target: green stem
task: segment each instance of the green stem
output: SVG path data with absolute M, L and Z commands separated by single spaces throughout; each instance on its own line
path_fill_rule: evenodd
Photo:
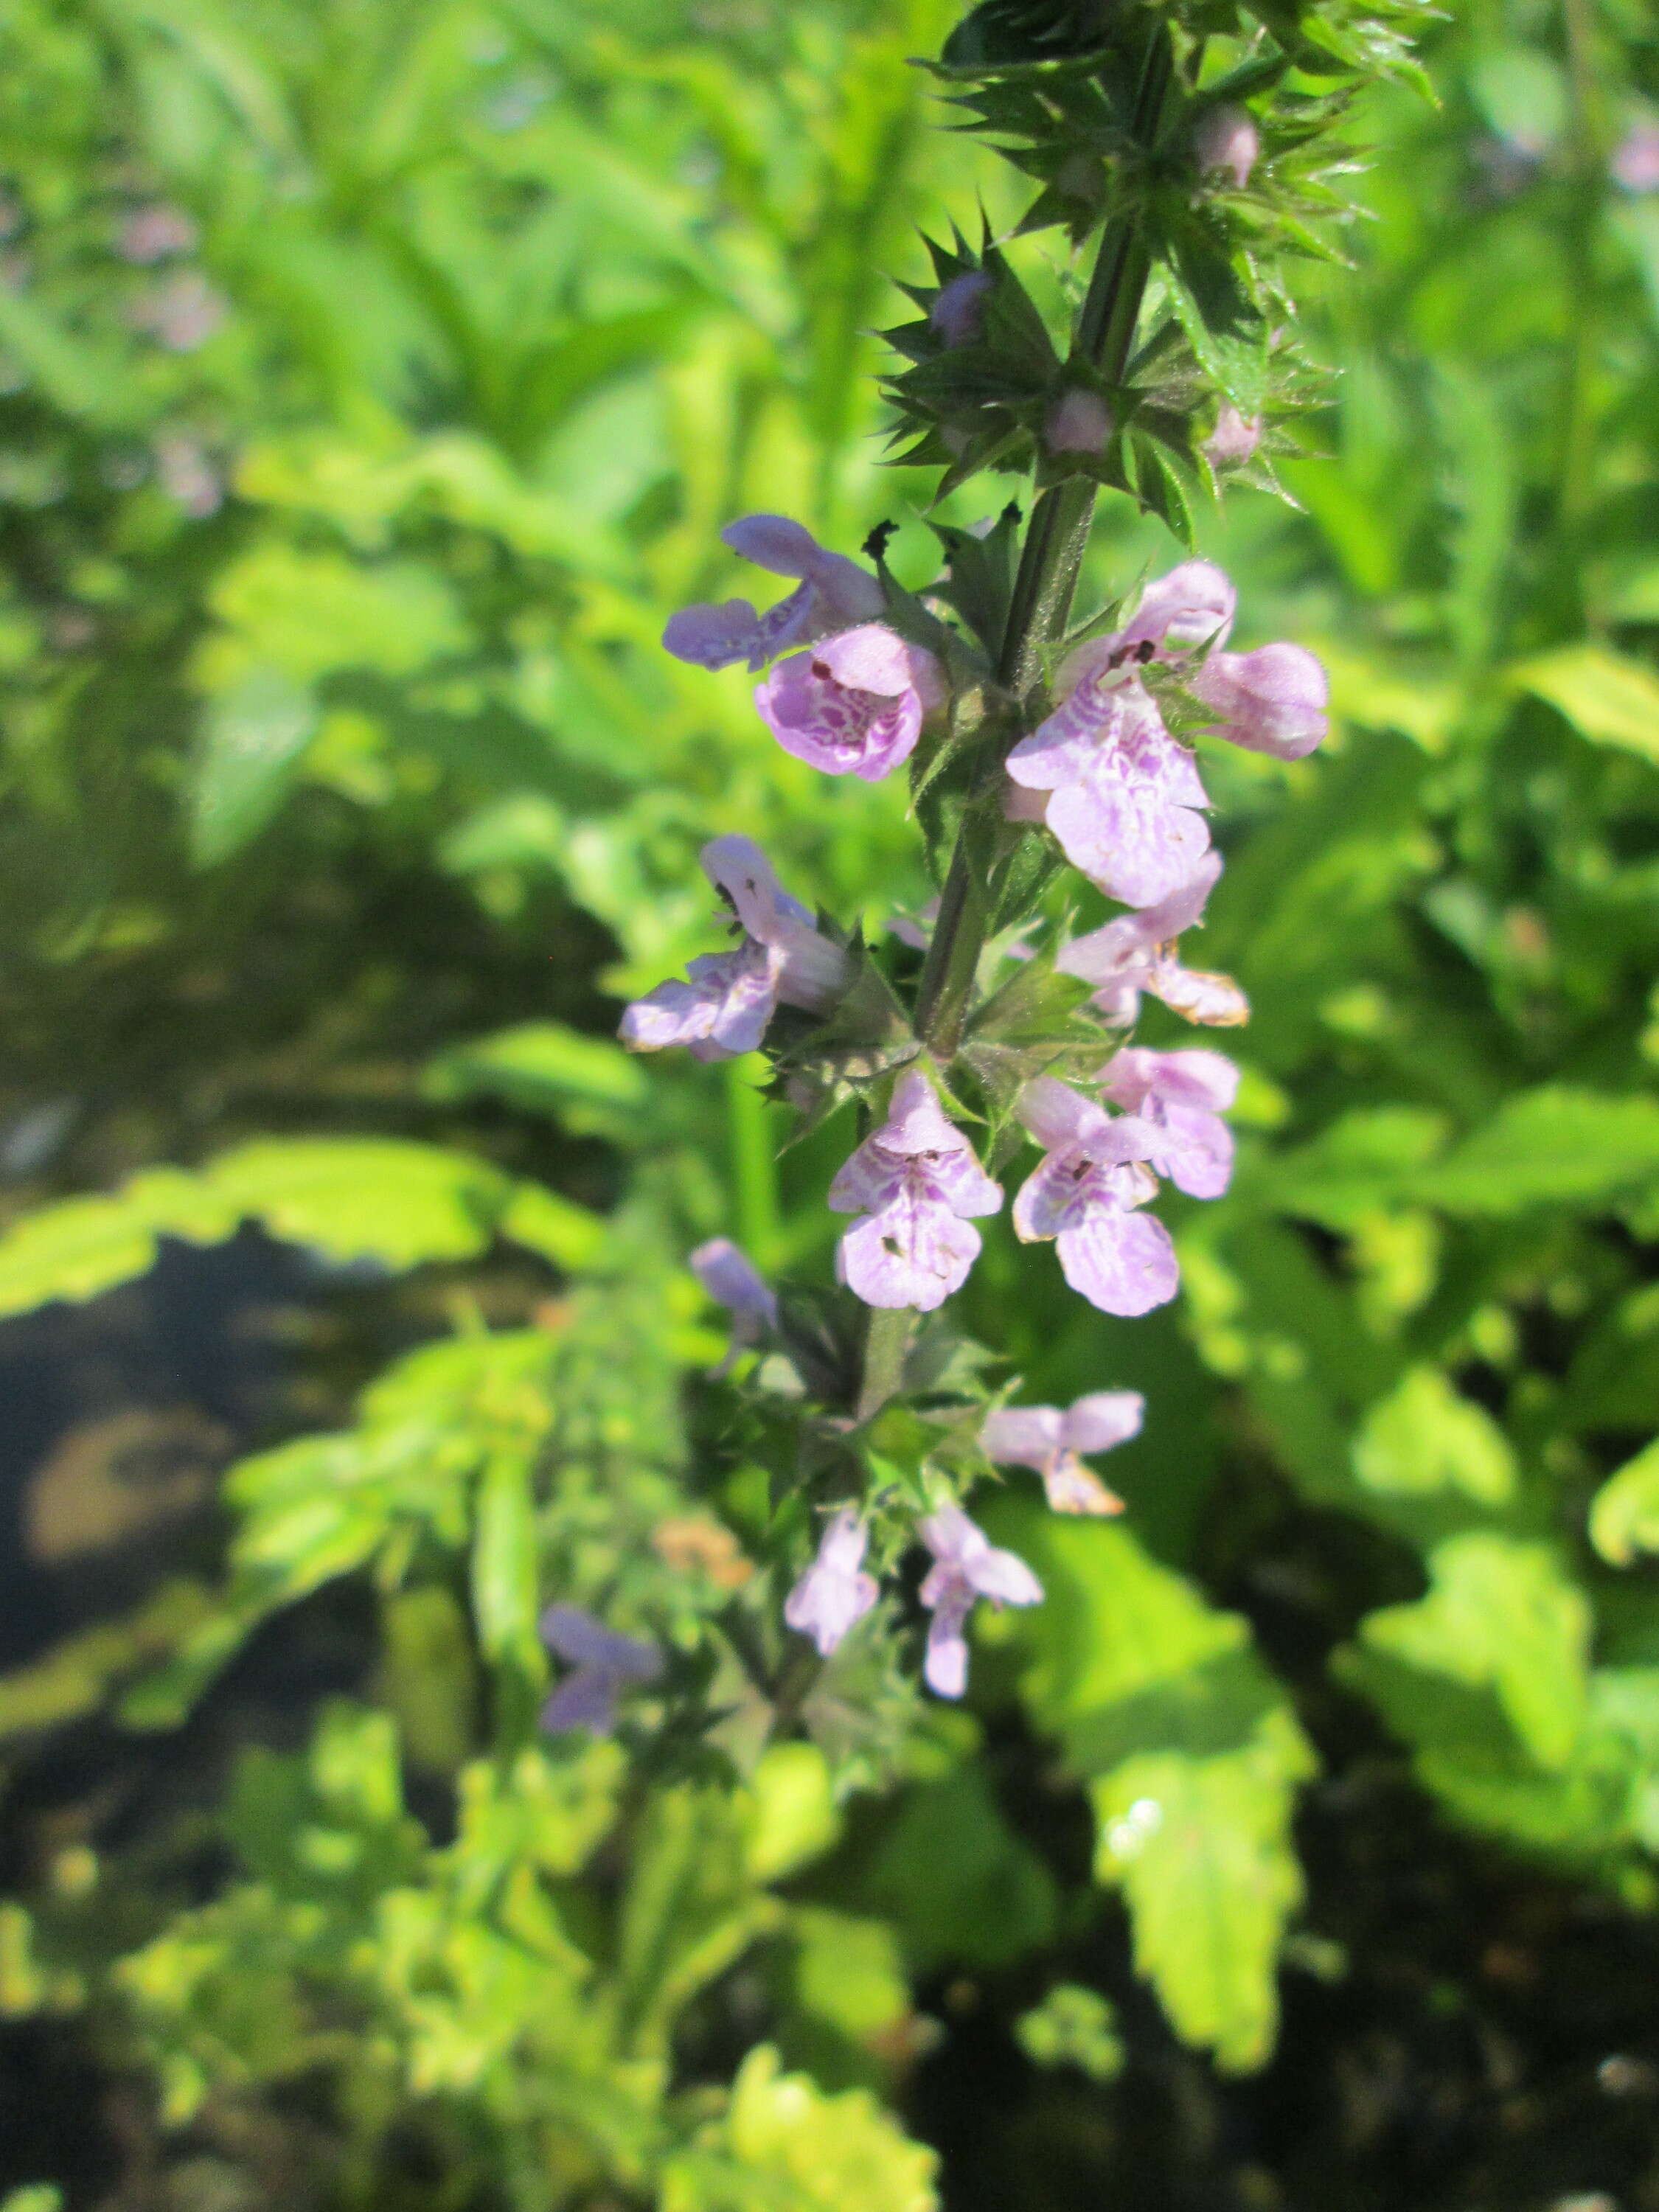
M 1001 686 L 1022 702 L 1038 678 L 1043 649 L 1064 634 L 1091 524 L 1096 495 L 1094 484 L 1080 476 L 1048 487 L 1037 498 L 1021 554 L 998 670 Z M 958 1044 L 990 919 L 972 858 L 969 826 L 965 824 L 957 838 L 918 993 L 915 1030 L 938 1056 L 948 1059 Z M 1120 382 L 1127 365 L 1150 270 L 1150 258 L 1136 223 L 1129 220 L 1103 240 L 1079 324 L 1079 347 L 1111 383 Z M 1168 33 L 1160 29 L 1152 37 L 1138 89 L 1133 129 L 1140 144 L 1151 143 L 1166 96 L 1174 61 Z
M 855 1414 L 860 1423 L 870 1420 L 900 1389 L 905 1360 L 908 1352 L 915 1316 L 908 1309 L 871 1309 L 866 1326 L 863 1367 Z

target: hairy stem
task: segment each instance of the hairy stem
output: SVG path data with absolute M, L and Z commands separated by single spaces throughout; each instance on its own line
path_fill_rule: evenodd
M 1042 650 L 1064 633 L 1091 524 L 1096 493 L 1089 479 L 1077 477 L 1044 489 L 1035 502 L 1017 574 L 998 672 L 1002 687 L 1023 701 L 1038 677 Z M 947 1058 L 957 1047 L 990 918 L 975 867 L 968 823 L 957 836 L 918 993 L 916 1032 L 938 1055 Z M 1128 359 L 1151 264 L 1137 223 L 1132 217 L 1108 232 L 1101 243 L 1079 325 L 1079 346 L 1111 383 L 1121 380 Z M 1173 53 L 1166 30 L 1155 31 L 1143 64 L 1134 118 L 1135 137 L 1145 147 L 1152 140 L 1170 79 Z
M 904 1364 L 909 1347 L 915 1317 L 908 1309 L 871 1309 L 866 1325 L 863 1367 L 855 1413 L 860 1423 L 872 1419 L 900 1389 Z

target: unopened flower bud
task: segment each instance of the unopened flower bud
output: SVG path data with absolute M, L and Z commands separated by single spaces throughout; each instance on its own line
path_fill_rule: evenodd
M 1202 452 L 1216 468 L 1243 465 L 1254 455 L 1263 432 L 1260 416 L 1247 418 L 1231 403 L 1223 403 L 1213 429 L 1203 443 Z
M 1191 691 L 1218 715 L 1223 736 L 1243 748 L 1288 761 L 1302 757 L 1319 745 L 1328 731 L 1328 680 L 1322 665 L 1313 653 L 1293 643 L 1279 642 L 1242 654 L 1215 651 L 1191 679 Z
M 993 279 L 986 271 L 969 269 L 944 284 L 934 301 L 928 317 L 930 326 L 948 347 L 976 341 L 982 333 L 984 297 L 992 289 Z
M 1261 150 L 1260 133 L 1251 115 L 1241 106 L 1227 103 L 1210 110 L 1200 119 L 1194 133 L 1194 151 L 1200 173 L 1225 172 L 1231 173 L 1234 185 L 1242 190 L 1247 184 Z
M 1097 393 L 1079 386 L 1066 392 L 1050 409 L 1044 423 L 1043 438 L 1051 453 L 1078 453 L 1101 454 L 1113 434 L 1114 425 L 1110 412 Z

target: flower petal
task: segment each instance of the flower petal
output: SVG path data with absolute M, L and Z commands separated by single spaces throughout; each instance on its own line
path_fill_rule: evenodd
M 977 1594 L 999 1604 L 1024 1607 L 1042 1602 L 1044 1594 L 1042 1583 L 1026 1563 L 1012 1552 L 988 1546 L 984 1552 L 966 1563 L 965 1571 Z
M 685 661 L 713 671 L 752 658 L 762 638 L 761 620 L 750 601 L 735 599 L 717 605 L 700 604 L 684 609 L 672 617 L 663 633 L 662 644 L 671 654 Z
M 965 1589 L 939 1606 L 930 1624 L 924 1664 L 924 1679 L 938 1696 L 956 1699 L 964 1694 L 967 1685 L 969 1655 L 963 1628 L 973 1601 L 972 1594 Z
M 1053 1406 L 1000 1409 L 989 1413 L 981 1429 L 980 1442 L 988 1456 L 999 1464 L 1024 1465 L 1042 1472 L 1062 1446 L 1065 1416 Z
M 1132 1318 L 1170 1301 L 1179 1288 L 1179 1267 L 1168 1231 L 1157 1218 L 1103 1205 L 1091 1206 L 1057 1237 L 1057 1251 L 1066 1281 L 1101 1311 Z
M 1146 1403 L 1142 1395 L 1132 1390 L 1092 1392 L 1075 1401 L 1064 1417 L 1064 1443 L 1077 1453 L 1090 1454 L 1109 1450 L 1141 1431 Z
M 854 1222 L 840 1241 L 845 1282 L 866 1304 L 884 1309 L 913 1308 L 922 1312 L 935 1310 L 966 1279 L 982 1244 L 979 1233 L 942 1203 L 906 1187 L 878 1212 Z
M 1048 806 L 1046 820 L 1070 860 L 1110 896 L 1142 907 L 1164 898 L 1187 880 L 1209 846 L 1209 830 L 1201 817 L 1183 805 L 1170 805 L 1155 790 L 1132 787 L 1097 776 L 1084 783 L 1070 783 L 1056 790 Z

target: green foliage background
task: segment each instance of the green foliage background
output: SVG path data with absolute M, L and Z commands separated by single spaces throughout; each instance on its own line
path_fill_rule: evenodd
M 228 1551 L 0 1680 L 14 1893 L 0 1911 L 0 2010 L 124 2088 L 125 2160 L 87 2203 L 289 2205 L 926 2212 L 941 2178 L 902 2119 L 921 2066 L 947 2069 L 963 2005 L 997 2014 L 1013 2084 L 1046 2069 L 1109 2124 L 1080 2168 L 1098 2194 L 1116 2173 L 1112 2099 L 1178 2039 L 1225 2075 L 1269 2060 L 1285 1977 L 1364 1975 L 1292 1829 L 1299 1804 L 1364 1826 L 1394 1790 L 1475 1852 L 1644 1926 L 1659 1905 L 1659 201 L 1610 183 L 1606 155 L 1659 81 L 1659 38 L 1637 0 L 1468 0 L 1429 40 L 1437 109 L 1403 88 L 1368 99 L 1356 270 L 1317 275 L 1309 334 L 1339 375 L 1288 510 L 1247 491 L 1199 532 L 1241 583 L 1241 641 L 1295 636 L 1331 666 L 1338 729 L 1314 760 L 1214 763 L 1224 878 L 1201 953 L 1249 991 L 1239 1175 L 1227 1200 L 1177 1218 L 1186 1290 L 1172 1316 L 1121 1325 L 1065 1296 L 1049 1256 L 994 1234 L 965 1299 L 1039 1399 L 1142 1388 L 1147 1434 L 1114 1459 L 1122 1524 L 1057 1523 L 1012 1486 L 988 1522 L 1039 1567 L 1048 1602 L 985 1629 L 969 1715 L 920 1705 L 902 1617 L 877 1624 L 789 1729 L 761 1704 L 743 1659 L 777 1602 L 742 1560 L 766 1523 L 768 1482 L 703 1374 L 722 1347 L 681 1256 L 702 1236 L 735 1233 L 765 1268 L 828 1271 L 834 1129 L 788 1153 L 749 1068 L 638 1067 L 609 1043 L 618 1006 L 710 942 L 696 847 L 720 830 L 758 836 L 793 886 L 873 926 L 928 895 L 894 791 L 815 778 L 770 744 L 736 671 L 712 679 L 658 650 L 668 611 L 741 586 L 715 532 L 752 507 L 793 512 L 845 546 L 890 517 L 899 574 L 927 580 L 920 479 L 880 467 L 874 341 L 928 228 L 1013 204 L 905 58 L 939 49 L 951 0 L 655 1 L 16 0 L 0 23 L 1 972 L 9 1227 L 0 1241 L 0 1313 L 89 1298 L 252 1220 L 335 1268 L 317 1295 L 369 1310 L 317 1398 L 226 1477 Z M 712 1734 L 539 1741 L 537 1610 L 556 1594 L 671 1642 L 674 1674 L 724 1714 Z M 337 1583 L 369 1607 L 357 1679 L 232 1757 L 239 1651 L 304 1637 Z M 124 1738 L 188 1787 L 118 1808 L 51 1789 L 66 1745 Z M 1064 2114 L 996 2200 L 946 2160 L 949 2201 L 1066 2207 Z M 1107 514 L 1093 561 L 1103 592 L 1170 558 L 1155 526 Z M 187 215 L 197 241 L 135 261 L 123 227 L 161 204 Z M 1115 1981 L 1090 1963 L 1103 1926 L 1133 1946 Z

